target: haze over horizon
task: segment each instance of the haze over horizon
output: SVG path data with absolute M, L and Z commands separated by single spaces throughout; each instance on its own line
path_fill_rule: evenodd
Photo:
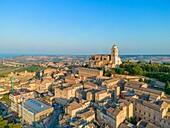
M 37 54 L 52 55 L 86 55 L 98 53 L 110 53 L 111 46 L 116 42 L 121 55 L 132 54 L 142 55 L 145 54 L 170 54 L 169 48 L 170 44 L 170 0 L 103 0 L 74 0 L 74 2 L 69 0 L 31 0 L 27 1 L 17 0 L 14 1 L 10 0 L 0 0 L 0 54 L 32 54 L 39 55 Z

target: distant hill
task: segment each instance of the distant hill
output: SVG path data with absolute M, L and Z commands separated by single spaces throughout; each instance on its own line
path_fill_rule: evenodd
M 4 55 L 0 55 L 0 60 L 4 60 L 20 62 L 25 63 L 32 63 L 39 62 L 50 61 L 57 62 L 62 61 L 66 62 L 71 61 L 79 61 L 83 62 L 88 61 L 88 59 L 92 56 L 88 55 L 69 55 L 71 56 L 63 55 L 57 55 L 59 56 L 53 55 L 33 55 L 29 56 L 21 55 L 23 56 L 15 55 L 9 55 L 11 54 L 6 55 L 2 54 Z M 170 55 L 120 55 L 121 59 L 124 61 L 129 61 L 127 60 L 134 62 L 141 61 L 146 62 L 150 62 L 150 61 L 158 63 L 170 63 Z

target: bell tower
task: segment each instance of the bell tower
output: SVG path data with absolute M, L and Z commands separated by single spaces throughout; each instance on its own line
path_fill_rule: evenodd
M 111 62 L 114 66 L 115 64 L 115 68 L 117 66 L 118 62 L 118 49 L 116 45 L 114 44 L 111 50 Z

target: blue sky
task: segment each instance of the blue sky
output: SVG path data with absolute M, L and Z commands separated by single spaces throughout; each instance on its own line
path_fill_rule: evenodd
M 78 54 L 76 55 L 99 53 L 110 53 L 110 49 L 115 42 L 118 45 L 120 54 L 170 54 L 170 0 L 0 0 L 0 54 L 4 53 L 27 54 L 62 54 L 66 55 L 71 54 Z

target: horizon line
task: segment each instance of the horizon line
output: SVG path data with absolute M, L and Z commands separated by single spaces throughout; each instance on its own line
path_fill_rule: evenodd
M 18 53 L 12 54 L 4 53 L 0 53 L 0 57 L 2 55 L 4 55 L 4 58 L 11 57 L 27 56 L 91 56 L 96 54 L 26 54 Z M 146 56 L 150 55 L 153 56 L 157 56 L 161 55 L 164 56 L 168 55 L 169 57 L 170 53 L 164 54 L 165 53 L 152 54 L 154 53 L 150 54 L 145 53 L 143 54 L 119 54 L 119 56 L 135 56 L 133 55 L 138 56 Z M 5 57 L 6 54 L 7 57 Z

